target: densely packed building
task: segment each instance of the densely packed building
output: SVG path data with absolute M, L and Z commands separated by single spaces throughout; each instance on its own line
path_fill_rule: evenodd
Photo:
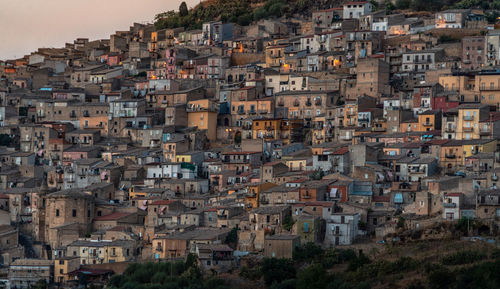
M 92 41 L 82 37 L 62 48 L 43 48 L 22 58 L 0 62 L 0 261 L 15 289 L 33 286 L 33 273 L 48 282 L 65 283 L 78 279 L 83 269 L 98 281 L 113 271 L 96 265 L 151 260 L 170 260 L 196 254 L 203 270 L 227 271 L 238 264 L 236 257 L 252 251 L 268 257 L 291 257 L 295 247 L 308 241 L 328 247 L 353 244 L 362 236 L 374 242 L 394 233 L 403 218 L 408 229 L 421 229 L 436 222 L 455 221 L 462 218 L 477 218 L 496 225 L 500 216 L 500 191 L 497 186 L 500 169 L 500 69 L 500 32 L 487 24 L 481 10 L 458 9 L 417 16 L 376 11 L 370 2 L 347 2 L 341 6 L 312 12 L 312 17 L 291 21 L 265 20 L 242 27 L 232 23 L 206 22 L 201 30 L 157 29 L 151 24 L 135 24 L 127 31 L 118 31 L 107 39 Z M 227 242 L 232 234 L 237 234 L 236 242 Z

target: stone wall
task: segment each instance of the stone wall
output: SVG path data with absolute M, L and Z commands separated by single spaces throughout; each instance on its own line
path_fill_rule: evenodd
M 244 65 L 257 62 L 265 62 L 265 54 L 263 53 L 233 53 L 231 56 L 231 65 L 234 66 Z

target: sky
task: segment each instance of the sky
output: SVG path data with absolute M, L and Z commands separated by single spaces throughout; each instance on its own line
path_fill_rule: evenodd
M 116 30 L 127 30 L 134 23 L 152 22 L 156 14 L 165 11 L 178 9 L 181 0 L 0 0 L 0 60 L 18 58 L 35 51 L 40 47 L 64 47 L 65 43 L 70 42 L 79 37 L 87 38 L 91 40 L 107 38 Z M 200 0 L 185 0 L 189 7 L 195 6 Z

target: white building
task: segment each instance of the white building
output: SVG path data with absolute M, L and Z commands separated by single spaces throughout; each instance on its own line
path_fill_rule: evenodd
M 353 19 L 351 18 L 359 19 L 360 17 L 361 16 L 372 12 L 373 8 L 373 6 L 370 2 L 366 1 L 363 1 L 359 2 L 348 2 L 343 5 L 343 19 Z
M 460 193 L 448 193 L 444 195 L 443 200 L 443 219 L 450 220 L 458 220 L 460 217 L 460 209 L 462 202 L 462 194 Z
M 147 168 L 147 172 L 146 174 L 148 179 L 174 178 L 183 179 L 194 179 L 197 173 L 196 169 L 184 168 L 181 163 L 166 163 L 162 164 L 158 163 L 159 164 L 149 164 Z
M 326 245 L 349 245 L 353 243 L 358 234 L 358 225 L 360 218 L 359 213 L 332 213 L 327 220 L 325 237 L 325 241 Z

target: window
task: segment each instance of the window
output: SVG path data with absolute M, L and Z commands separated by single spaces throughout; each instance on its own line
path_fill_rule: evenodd
M 72 212 L 72 217 L 76 217 L 77 215 L 77 213 L 76 209 L 73 209 Z
M 56 209 L 56 217 L 59 217 L 60 215 L 59 209 Z

